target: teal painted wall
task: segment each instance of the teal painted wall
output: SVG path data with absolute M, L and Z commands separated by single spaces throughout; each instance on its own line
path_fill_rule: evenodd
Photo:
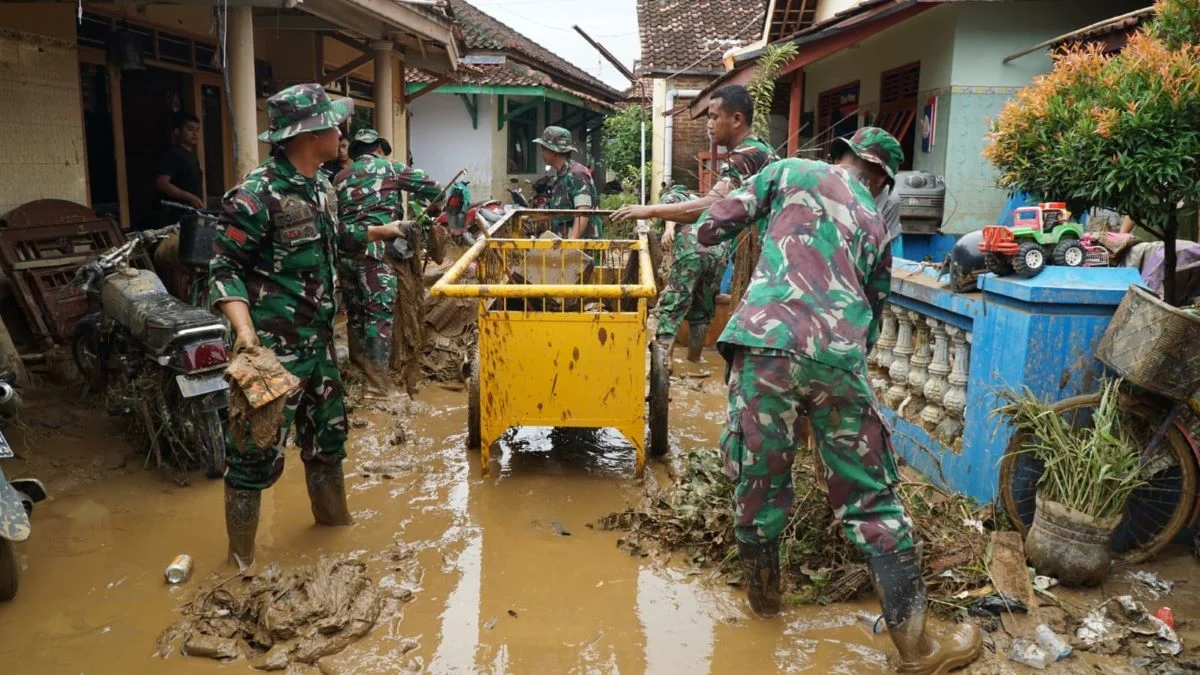
M 968 2 L 940 5 L 806 68 L 805 110 L 815 112 L 820 92 L 857 80 L 860 84 L 860 107 L 865 111 L 877 109 L 881 72 L 915 61 L 921 61 L 919 105 L 922 111 L 929 97 L 938 96 L 938 118 L 933 149 L 923 153 L 919 133 L 914 146 L 904 150 L 913 156 L 914 168 L 942 175 L 946 178 L 948 194 L 944 232 L 956 234 L 971 231 L 995 221 L 1008 195 L 995 186 L 995 171 L 982 155 L 991 122 L 1011 95 L 1052 66 L 1044 49 L 1004 65 L 1003 58 L 1043 41 L 1087 25 L 1150 4 L 1143 0 L 1027 0 L 1019 2 Z
M 1038 75 L 1050 71 L 1052 63 L 1046 51 L 1040 50 L 1004 64 L 1005 57 L 1044 41 L 1090 24 L 1150 4 L 1139 0 L 1045 0 L 1038 2 L 1002 2 L 954 4 L 955 34 L 951 69 L 948 114 L 939 114 L 949 137 L 944 149 L 947 159 L 944 172 L 949 194 L 947 201 L 947 220 L 942 231 L 956 234 L 968 232 L 993 223 L 1000 215 L 1008 194 L 995 186 L 996 172 L 982 154 L 991 123 L 1011 96 Z

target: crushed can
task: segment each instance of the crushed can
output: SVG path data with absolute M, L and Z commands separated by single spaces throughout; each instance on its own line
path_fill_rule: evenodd
M 193 560 L 191 556 L 186 554 L 180 554 L 168 565 L 165 571 L 165 577 L 167 582 L 171 584 L 179 584 L 185 582 L 190 578 L 193 568 Z
M 1173 630 L 1175 626 L 1173 611 L 1170 607 L 1162 606 L 1156 611 L 1155 616 L 1157 618 Z

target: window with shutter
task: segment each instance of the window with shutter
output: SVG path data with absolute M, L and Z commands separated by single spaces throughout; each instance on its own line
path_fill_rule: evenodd
M 918 111 L 920 72 L 920 62 L 914 62 L 881 73 L 879 112 L 874 120 L 873 125 L 886 130 L 901 142 L 901 147 L 905 149 L 905 160 L 901 166 L 902 170 L 912 169 L 911 153 L 915 140 L 915 122 Z
M 813 143 L 821 148 L 821 157 L 828 157 L 833 139 L 838 137 L 852 134 L 858 127 L 858 118 L 860 81 L 856 81 L 828 90 L 819 94 L 816 126 L 818 131 Z

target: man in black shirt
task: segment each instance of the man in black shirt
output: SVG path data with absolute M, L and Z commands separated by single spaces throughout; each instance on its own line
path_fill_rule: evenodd
M 167 199 L 192 206 L 199 209 L 204 208 L 203 189 L 203 174 L 195 151 L 200 139 L 200 119 L 193 114 L 181 111 L 173 115 L 172 146 L 164 153 L 155 184 L 160 199 Z M 178 221 L 183 214 L 179 209 L 162 207 L 160 225 L 164 226 Z

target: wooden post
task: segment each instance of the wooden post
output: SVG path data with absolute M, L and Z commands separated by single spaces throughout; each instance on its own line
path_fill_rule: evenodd
M 799 148 L 799 137 L 804 97 L 804 69 L 799 69 L 793 75 L 789 105 L 787 151 L 787 157 L 795 156 Z

